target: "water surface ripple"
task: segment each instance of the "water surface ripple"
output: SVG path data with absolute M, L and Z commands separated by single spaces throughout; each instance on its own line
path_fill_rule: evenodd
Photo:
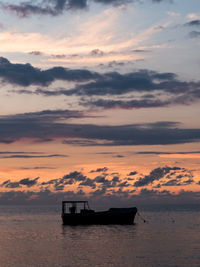
M 21 267 L 28 266 L 47 267 L 63 266 L 61 267 L 86 266 L 94 267 L 113 266 L 119 267 L 124 266 L 146 266 L 150 267 L 187 266 L 200 266 L 200 210 L 191 208 L 181 210 L 177 209 L 153 210 L 144 209 L 141 213 L 148 223 L 143 223 L 137 216 L 135 225 L 121 226 L 114 225 L 108 226 L 63 226 L 60 217 L 60 210 L 55 207 L 44 207 L 0 206 L 0 266 L 5 267 Z

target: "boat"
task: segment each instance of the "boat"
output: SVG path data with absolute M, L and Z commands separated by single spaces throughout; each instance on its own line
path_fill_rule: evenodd
M 62 201 L 62 213 L 61 218 L 62 216 L 63 225 L 87 225 L 96 224 L 100 225 L 117 224 L 132 224 L 134 223 L 134 219 L 137 212 L 137 208 L 136 207 L 124 208 L 110 208 L 109 210 L 105 211 L 95 211 L 91 209 L 90 209 L 88 201 Z

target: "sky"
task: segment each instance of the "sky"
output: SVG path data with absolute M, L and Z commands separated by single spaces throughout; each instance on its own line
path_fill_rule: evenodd
M 22 1 L 0 0 L 0 81 L 1 85 L 0 98 L 0 204 L 53 204 L 65 199 L 88 199 L 92 202 L 107 205 L 128 205 L 152 203 L 160 204 L 173 203 L 197 203 L 200 199 L 200 122 L 199 118 L 200 110 L 200 56 L 198 52 L 200 45 L 200 0 L 51 0 Z

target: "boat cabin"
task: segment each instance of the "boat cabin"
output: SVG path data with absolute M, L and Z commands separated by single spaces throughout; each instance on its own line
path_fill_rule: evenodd
M 81 213 L 90 212 L 94 212 L 94 211 L 90 209 L 88 202 L 89 201 L 62 201 L 62 214 L 67 214 L 65 213 L 72 214 Z

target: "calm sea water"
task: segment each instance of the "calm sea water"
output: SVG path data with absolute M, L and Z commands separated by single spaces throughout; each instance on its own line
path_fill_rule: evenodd
M 95 267 L 114 266 L 118 267 L 123 266 L 146 266 L 144 267 L 159 266 L 185 266 L 189 267 L 196 266 L 200 266 L 200 208 L 196 206 L 180 206 L 140 208 L 140 213 L 148 222 L 144 223 L 137 216 L 135 225 L 127 226 L 63 226 L 60 217 L 60 209 L 56 207 L 48 207 L 0 206 L 0 267 L 46 266 L 50 267 L 57 266 L 69 267 L 76 266 L 86 266 Z

